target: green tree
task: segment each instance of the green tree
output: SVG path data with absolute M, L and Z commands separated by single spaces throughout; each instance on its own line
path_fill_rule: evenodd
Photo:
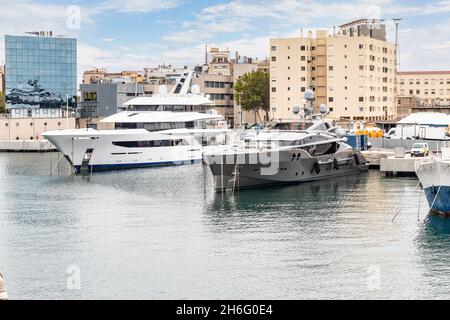
M 3 93 L 0 92 L 0 113 L 5 113 L 6 111 L 5 98 L 3 94 Z
M 257 71 L 250 73 L 246 73 L 237 80 L 234 86 L 235 93 L 237 96 L 238 101 L 243 111 L 254 111 L 259 117 L 259 110 L 265 111 L 266 115 L 265 119 L 268 121 L 270 108 L 270 84 L 269 73 L 262 71 Z

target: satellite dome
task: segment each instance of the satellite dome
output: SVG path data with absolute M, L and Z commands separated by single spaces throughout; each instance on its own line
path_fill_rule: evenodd
M 201 94 L 200 93 L 200 86 L 195 84 L 196 85 L 192 85 L 191 89 L 191 93 L 197 95 Z
M 315 94 L 313 90 L 309 89 L 307 90 L 306 90 L 304 94 L 304 98 L 309 101 L 311 101 L 315 99 Z
M 321 104 L 319 108 L 320 113 L 324 114 L 328 113 L 329 109 L 328 109 L 327 105 L 323 104 Z
M 293 113 L 295 114 L 299 114 L 300 110 L 300 107 L 298 106 L 294 106 L 292 109 Z
M 159 94 L 164 95 L 168 93 L 168 89 L 166 85 L 160 85 L 159 88 Z

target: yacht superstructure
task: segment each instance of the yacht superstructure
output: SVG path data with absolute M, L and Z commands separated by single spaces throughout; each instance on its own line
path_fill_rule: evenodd
M 212 108 L 214 104 L 211 100 L 200 94 L 195 86 L 188 92 L 193 71 L 187 71 L 177 80 L 171 93 L 166 93 L 167 87 L 161 86 L 159 94 L 148 97 L 138 97 L 131 100 L 124 105 L 125 110 L 99 121 L 114 130 L 104 130 L 84 129 L 47 132 L 42 135 L 55 145 L 58 150 L 62 152 L 77 173 L 141 167 L 187 164 L 201 161 L 204 150 L 214 149 L 219 145 L 228 143 L 231 135 L 224 117 L 216 113 Z

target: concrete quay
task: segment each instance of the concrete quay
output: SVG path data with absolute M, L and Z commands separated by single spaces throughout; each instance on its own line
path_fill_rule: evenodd
M 379 168 L 380 166 L 380 160 L 386 158 L 396 155 L 393 149 L 374 148 L 370 150 L 361 152 L 366 159 L 369 163 L 370 168 Z
M 380 172 L 384 172 L 386 176 L 395 176 L 403 174 L 411 175 L 415 175 L 415 168 L 416 162 L 426 159 L 432 159 L 432 156 L 419 158 L 417 157 L 412 157 L 406 154 L 404 158 L 391 157 L 385 158 L 380 159 Z
M 381 149 L 375 148 L 368 151 L 362 151 L 362 153 L 369 163 L 370 168 L 377 168 L 387 176 L 408 175 L 415 175 L 415 166 L 417 161 L 421 161 L 425 159 L 431 159 L 435 157 L 434 155 L 426 157 L 411 157 L 410 153 L 405 153 L 404 148 L 388 149 Z
M 52 152 L 57 150 L 48 140 L 42 139 L 40 140 L 0 140 L 0 152 Z

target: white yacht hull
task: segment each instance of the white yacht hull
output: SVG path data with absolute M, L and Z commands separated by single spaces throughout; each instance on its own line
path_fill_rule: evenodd
M 151 141 L 168 139 L 168 136 L 160 133 L 149 132 L 145 130 L 138 129 L 134 130 L 108 130 L 103 131 L 91 130 L 68 130 L 44 133 L 44 136 L 55 145 L 58 150 L 63 153 L 66 158 L 73 167 L 76 173 L 80 173 L 84 170 L 90 172 L 147 167 L 191 164 L 202 161 L 202 156 L 205 148 L 198 143 L 194 144 L 162 147 L 125 147 L 116 145 L 113 143 L 132 141 Z

